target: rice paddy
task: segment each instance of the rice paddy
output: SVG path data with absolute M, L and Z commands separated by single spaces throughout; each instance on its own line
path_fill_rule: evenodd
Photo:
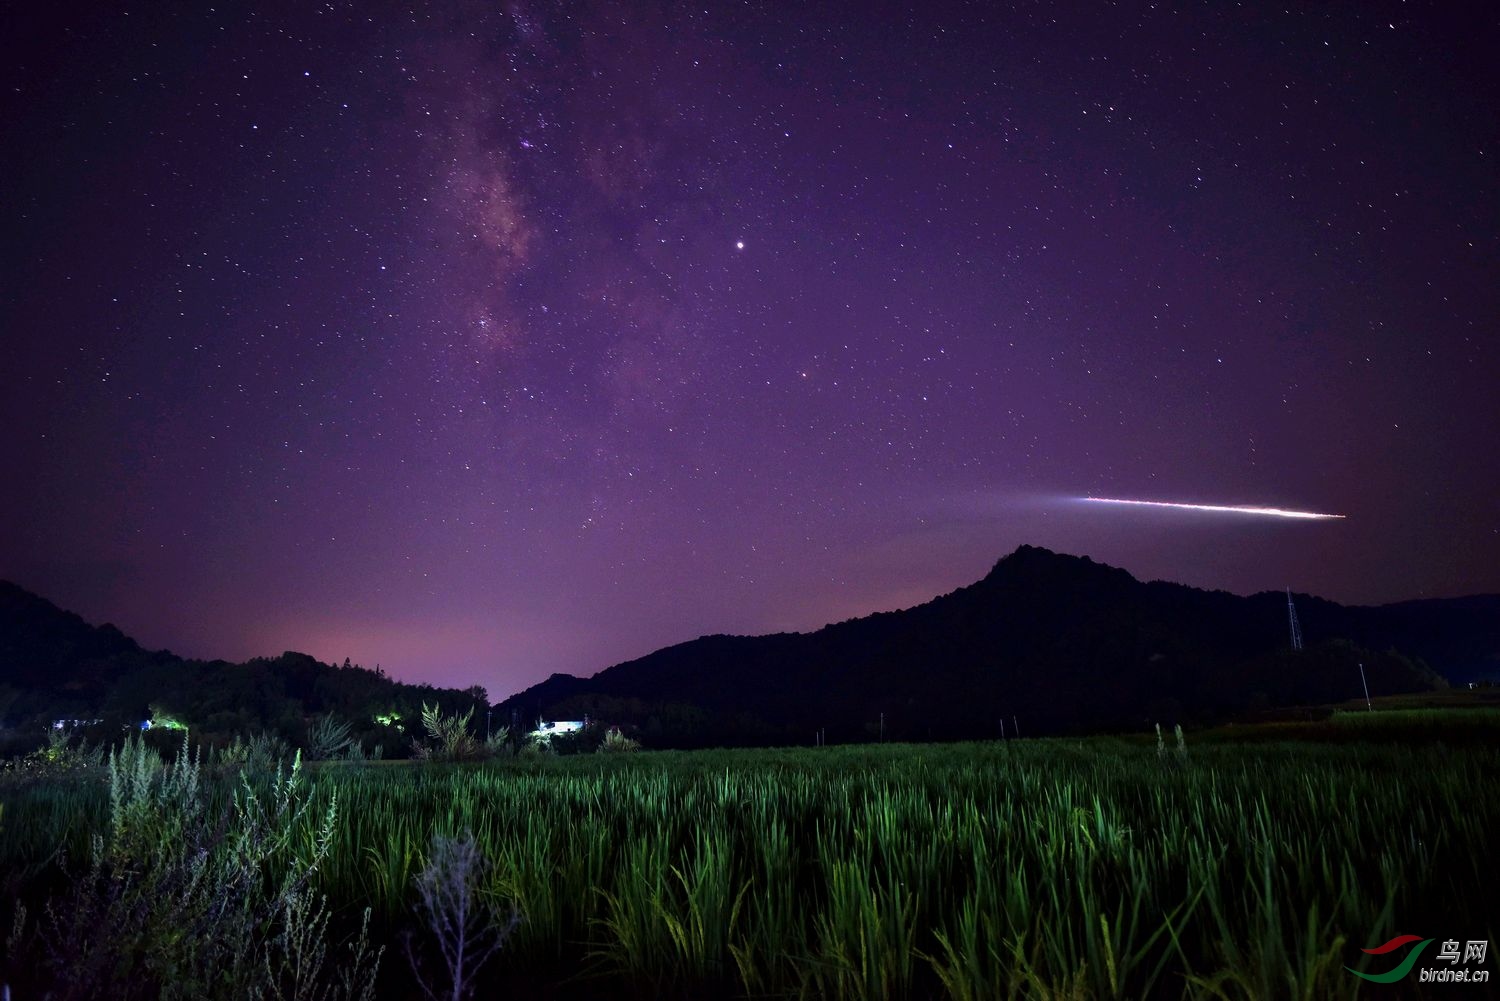
M 1462 939 L 1496 939 L 1489 852 L 1500 831 L 1500 750 L 1492 741 L 1459 747 L 1431 741 L 1192 743 L 1183 754 L 1142 739 L 1031 740 L 984 744 L 902 745 L 596 755 L 464 765 L 327 765 L 311 771 L 302 839 L 311 840 L 328 807 L 337 805 L 331 849 L 312 878 L 335 912 L 333 926 L 351 935 L 364 908 L 372 908 L 371 939 L 392 944 L 416 925 L 414 883 L 435 836 L 471 835 L 488 861 L 481 896 L 522 919 L 480 980 L 484 987 L 558 997 L 1079 998 L 1311 998 L 1356 996 L 1363 983 L 1347 971 L 1377 960 L 1359 951 L 1408 932 Z M 60 857 L 85 857 L 91 835 L 109 824 L 109 789 L 97 781 L 59 781 L 7 790 L 0 822 L 0 867 L 10 874 L 10 895 L 35 905 L 57 878 Z M 390 958 L 381 971 L 382 995 L 408 991 L 411 972 Z M 227 808 L 237 777 L 206 781 L 209 815 Z M 1374 725 L 1335 717 L 1334 727 Z

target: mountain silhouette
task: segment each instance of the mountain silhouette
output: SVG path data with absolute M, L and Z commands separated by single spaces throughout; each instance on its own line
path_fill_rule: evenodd
M 806 742 L 819 730 L 828 740 L 988 738 L 1019 730 L 1024 735 L 1207 722 L 1280 707 L 1360 697 L 1362 667 L 1372 694 L 1393 694 L 1500 676 L 1500 595 L 1412 601 L 1376 607 L 1345 606 L 1300 593 L 1294 597 L 1307 648 L 1290 650 L 1285 593 L 1269 592 L 1245 597 L 1165 582 L 1142 583 L 1120 568 L 1024 545 L 999 561 L 983 579 L 906 610 L 873 614 L 806 633 L 701 637 L 583 677 L 558 674 L 503 701 L 496 716 L 518 722 L 585 717 L 636 727 L 653 747 Z M 372 714 L 398 709 L 411 720 L 428 700 L 456 712 L 482 706 L 482 692 L 407 685 L 353 664 L 336 667 L 293 652 L 240 664 L 185 659 L 166 651 L 147 651 L 112 625 L 95 626 L 12 583 L 0 581 L 0 724 L 15 729 L 61 717 L 141 720 L 156 706 L 178 715 L 204 736 L 272 729 L 295 741 L 312 714 L 335 713 L 369 729 Z M 370 728 L 369 742 L 408 739 Z
M 109 733 L 162 713 L 189 725 L 197 737 L 211 740 L 265 731 L 280 735 L 294 745 L 303 741 L 309 719 L 329 712 L 352 725 L 352 733 L 371 746 L 381 742 L 388 753 L 403 754 L 409 750 L 411 728 L 376 723 L 376 715 L 417 722 L 423 703 L 435 703 L 450 712 L 482 711 L 487 703 L 481 689 L 462 691 L 399 683 L 381 672 L 348 663 L 338 668 L 296 651 L 240 663 L 186 659 L 167 651 L 148 651 L 111 624 L 96 626 L 9 581 L 0 584 L 0 752 L 26 747 L 55 719 L 101 720 Z
M 0 581 L 0 684 L 8 687 L 12 707 L 18 700 L 28 704 L 43 700 L 58 707 L 59 714 L 95 708 L 121 674 L 145 669 L 176 659 L 168 652 L 149 653 L 111 624 L 93 627 L 76 614 L 68 612 L 10 582 Z
M 1500 595 L 1350 608 L 1302 594 L 1295 598 L 1307 648 L 1291 651 L 1285 593 L 1270 592 L 1244 597 L 1164 582 L 1142 583 L 1120 568 L 1024 545 L 998 562 L 982 580 L 909 609 L 849 620 L 811 632 L 749 637 L 714 635 L 669 647 L 586 678 L 557 674 L 500 704 L 522 719 L 592 717 L 637 726 L 655 746 L 807 740 L 817 730 L 831 740 L 993 737 L 1005 727 L 1027 734 L 1212 721 L 1255 710 L 1347 699 L 1362 694 L 1360 666 L 1373 694 L 1411 692 L 1446 686 L 1436 669 L 1465 680 L 1500 665 Z

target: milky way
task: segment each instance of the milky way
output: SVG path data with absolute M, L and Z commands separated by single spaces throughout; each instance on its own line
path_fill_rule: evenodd
M 295 649 L 503 695 L 560 669 L 581 674 L 703 633 L 790 630 L 915 602 L 972 580 L 1021 542 L 1089 555 L 1139 574 L 1244 592 L 1285 585 L 1349 602 L 1500 590 L 1497 365 L 1497 22 L 1447 5 L 1373 4 L 1309 11 L 935 4 L 908 11 L 867 5 L 361 4 L 244 12 L 202 5 L 28 12 L 5 43 L 0 493 L 0 576 L 177 653 L 238 658 Z M 1278 508 L 1346 513 L 1336 529 L 1281 519 L 1122 519 L 1066 497 L 1273 497 Z

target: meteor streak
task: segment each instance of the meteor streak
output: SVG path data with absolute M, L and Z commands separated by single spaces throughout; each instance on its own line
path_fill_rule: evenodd
M 1272 517 L 1308 520 L 1321 520 L 1344 519 L 1345 515 L 1292 510 L 1272 507 L 1233 505 L 1214 505 L 1096 497 L 1083 497 L 1084 501 L 1095 503 L 1138 506 Z

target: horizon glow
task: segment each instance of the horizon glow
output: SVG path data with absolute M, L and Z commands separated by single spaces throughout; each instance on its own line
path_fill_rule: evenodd
M 1271 507 L 1247 505 L 1215 505 L 1114 498 L 1107 498 L 1086 496 L 1080 499 L 1085 502 L 1189 510 L 1216 513 L 1227 513 L 1304 520 L 1344 520 L 1346 515 L 1304 511 Z

